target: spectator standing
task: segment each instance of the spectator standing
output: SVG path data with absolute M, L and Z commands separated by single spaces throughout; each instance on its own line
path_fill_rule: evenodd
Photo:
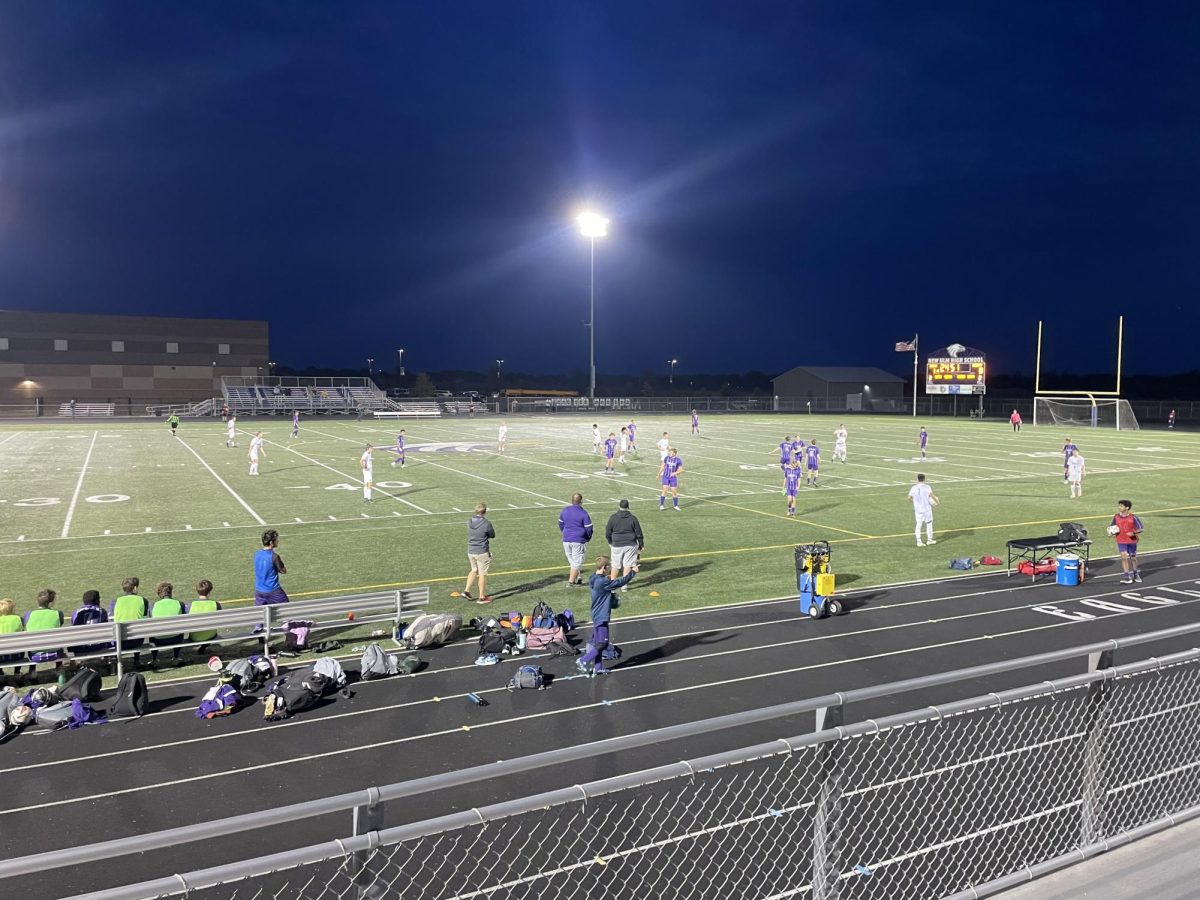
M 1118 508 L 1112 519 L 1108 531 L 1115 539 L 1124 574 L 1120 582 L 1123 584 L 1138 583 L 1142 581 L 1137 556 L 1138 545 L 1143 526 L 1139 518 L 1131 512 L 1132 502 L 1126 499 L 1118 500 Z
M 560 512 L 558 523 L 562 537 L 563 547 L 569 566 L 568 585 L 580 585 L 584 583 L 580 571 L 586 555 L 586 545 L 593 538 L 594 527 L 589 515 L 582 505 L 583 497 L 581 493 L 577 492 L 572 495 L 571 503 Z
M 281 586 L 279 576 L 287 573 L 286 566 L 277 551 L 279 540 L 278 532 L 272 528 L 262 532 L 261 539 L 262 549 L 256 551 L 254 558 L 255 588 L 254 601 L 255 605 L 275 605 L 289 602 L 289 598 Z
M 163 581 L 156 586 L 156 593 L 157 599 L 151 610 L 151 618 L 173 617 L 183 615 L 186 611 L 184 605 L 173 597 L 173 584 Z M 152 666 L 157 666 L 158 658 L 158 647 L 169 646 L 173 647 L 172 655 L 173 663 L 176 667 L 182 665 L 180 644 L 184 638 L 183 634 L 152 637 L 151 642 L 155 647 L 151 654 Z
M 487 505 L 481 501 L 476 505 L 474 514 L 468 522 L 468 540 L 467 553 L 470 566 L 462 596 L 468 600 L 473 600 L 471 589 L 477 577 L 479 585 L 479 596 L 477 602 L 481 604 L 492 603 L 492 598 L 487 593 L 487 579 L 492 558 L 490 551 L 490 540 L 496 537 L 495 529 L 486 517 Z
M 1019 432 L 1022 424 L 1022 419 L 1017 409 L 1014 408 L 1010 416 L 1010 422 L 1014 432 Z
M 939 504 L 939 500 L 929 484 L 927 484 L 923 473 L 918 473 L 917 482 L 909 491 L 908 498 L 913 505 L 916 523 L 915 532 L 917 546 L 933 545 L 937 543 L 933 537 L 933 507 Z M 925 525 L 927 540 L 923 543 L 921 539 L 921 524 Z
M 620 571 L 622 577 L 638 569 L 640 551 L 644 550 L 644 537 L 640 523 L 630 510 L 628 499 L 622 498 L 619 502 L 618 511 L 611 516 L 606 525 L 605 536 L 610 549 L 612 573 L 615 579 Z
M 589 675 L 607 674 L 603 664 L 603 653 L 610 641 L 610 626 L 612 609 L 615 604 L 612 592 L 617 589 L 624 591 L 628 584 L 635 576 L 636 569 L 619 578 L 609 578 L 606 572 L 609 561 L 605 556 L 599 556 L 596 561 L 596 569 L 589 581 L 591 597 L 592 638 L 588 645 L 586 653 L 577 661 L 576 666 L 580 671 Z M 612 566 L 615 572 L 616 565 L 615 560 Z
M 149 605 L 147 600 L 137 593 L 141 582 L 135 575 L 122 581 L 123 594 L 117 597 L 110 606 L 109 612 L 111 621 L 120 622 L 140 620 L 149 617 Z M 124 649 L 136 650 L 144 644 L 144 638 L 125 640 L 122 645 Z M 136 652 L 133 655 L 133 665 L 135 669 L 140 665 L 140 654 Z

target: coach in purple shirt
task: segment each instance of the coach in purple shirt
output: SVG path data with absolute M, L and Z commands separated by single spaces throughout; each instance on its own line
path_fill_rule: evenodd
M 570 567 L 568 585 L 580 585 L 584 583 L 580 573 L 586 555 L 586 545 L 593 537 L 593 524 L 588 513 L 582 506 L 583 496 L 577 492 L 572 495 L 571 503 L 560 512 L 558 523 L 562 537 L 564 551 Z

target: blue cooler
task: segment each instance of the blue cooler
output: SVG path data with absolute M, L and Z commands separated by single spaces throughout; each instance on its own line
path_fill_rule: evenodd
M 1064 554 L 1057 557 L 1057 564 L 1056 579 L 1058 585 L 1078 586 L 1080 582 L 1081 560 L 1078 556 L 1071 554 Z

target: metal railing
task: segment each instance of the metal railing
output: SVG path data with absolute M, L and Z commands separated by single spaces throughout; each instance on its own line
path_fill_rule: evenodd
M 273 855 L 82 895 L 77 900 L 123 900 L 184 895 L 190 898 L 473 898 L 477 897 L 636 898 L 655 896 L 915 900 L 987 896 L 1020 880 L 1200 813 L 1200 648 L 1116 666 L 1115 653 L 1136 646 L 1200 635 L 1200 623 L 759 709 L 152 834 L 0 861 L 0 880 L 103 860 L 353 810 L 352 834 Z M 817 715 L 814 732 L 387 828 L 387 813 L 414 809 L 413 798 L 484 780 L 502 785 L 521 772 L 808 712 Z M 1087 661 L 1080 674 L 845 725 L 847 706 L 1070 660 Z
M 116 676 L 123 675 L 125 658 L 140 651 L 146 639 L 179 637 L 179 641 L 159 646 L 188 647 L 260 641 L 263 654 L 267 654 L 271 640 L 278 637 L 288 621 L 313 621 L 315 631 L 386 622 L 394 629 L 399 626 L 404 615 L 428 605 L 430 598 L 429 586 L 413 588 L 295 601 L 283 604 L 234 608 L 212 612 L 78 626 L 66 626 L 56 629 L 0 635 L 0 660 L 9 655 L 39 653 L 57 649 L 61 656 L 79 660 L 116 658 Z M 191 635 L 218 631 L 216 638 L 196 641 Z

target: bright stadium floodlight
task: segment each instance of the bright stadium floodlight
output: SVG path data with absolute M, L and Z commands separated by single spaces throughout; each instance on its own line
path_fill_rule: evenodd
M 610 220 L 592 211 L 584 211 L 576 217 L 581 234 L 590 240 L 590 313 L 588 326 L 589 330 L 590 356 L 589 399 L 594 400 L 596 379 L 595 356 L 595 305 L 594 278 L 595 242 L 596 238 L 607 237 L 609 221 Z

